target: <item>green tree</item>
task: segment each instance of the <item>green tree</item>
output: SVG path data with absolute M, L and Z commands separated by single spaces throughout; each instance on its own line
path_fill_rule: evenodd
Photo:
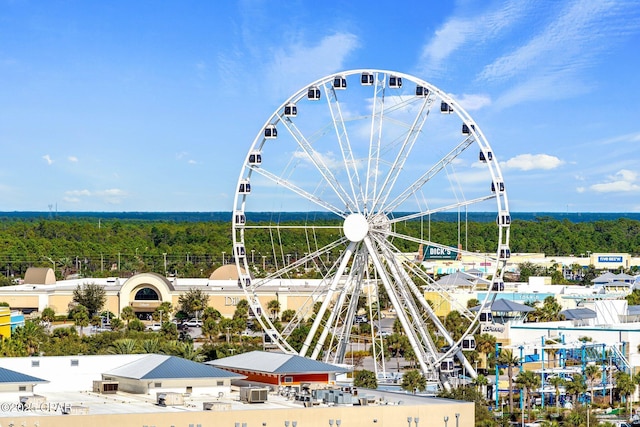
M 514 355 L 511 349 L 506 349 L 502 348 L 497 360 L 500 365 L 507 365 L 508 375 L 509 389 L 508 393 L 509 401 L 509 407 L 510 413 L 513 413 L 514 406 L 513 405 L 513 367 L 518 365 L 520 361 L 518 357 Z
M 530 418 L 530 403 L 531 390 L 539 387 L 541 383 L 541 378 L 535 372 L 526 370 L 520 372 L 516 378 L 516 382 L 517 386 L 523 390 L 524 394 L 524 400 L 527 412 Z
M 601 367 L 594 364 L 587 364 L 584 370 L 584 375 L 587 381 L 590 391 L 593 400 L 594 394 L 594 387 L 596 383 L 600 380 L 601 376 Z
M 566 393 L 573 396 L 573 400 L 579 405 L 579 396 L 585 393 L 587 389 L 584 378 L 581 374 L 573 374 L 570 381 L 566 381 L 565 385 Z
M 181 310 L 190 315 L 194 315 L 199 318 L 200 313 L 208 306 L 209 296 L 204 290 L 192 288 L 180 296 L 179 297 L 178 302 Z
M 416 391 L 424 391 L 427 385 L 427 381 L 423 374 L 419 370 L 415 369 L 412 369 L 407 371 L 403 374 L 400 386 L 403 390 L 413 392 L 415 395 Z
M 130 321 L 136 319 L 136 316 L 134 311 L 132 307 L 130 306 L 126 306 L 122 309 L 121 314 L 121 318 L 126 321 L 127 326 L 129 325 Z
M 80 337 L 83 333 L 83 328 L 89 326 L 89 313 L 88 309 L 84 306 L 78 303 L 72 310 L 70 314 L 74 321 L 76 326 L 80 328 Z
M 378 385 L 377 379 L 375 373 L 371 371 L 367 370 L 359 370 L 355 371 L 354 378 L 354 386 L 364 388 L 373 389 L 377 389 Z
M 566 382 L 565 379 L 559 376 L 555 376 L 553 377 L 548 379 L 547 382 L 554 387 L 555 393 L 555 398 L 556 408 L 559 409 L 560 403 L 560 388 L 564 386 Z
M 138 343 L 135 339 L 129 338 L 122 338 L 124 339 L 119 339 L 113 342 L 112 346 L 108 350 L 108 354 L 134 354 L 138 353 Z
M 87 310 L 89 319 L 101 311 L 106 301 L 106 292 L 103 286 L 93 283 L 86 283 L 82 285 L 78 285 L 74 291 L 72 300 L 77 304 L 84 306 Z
M 279 301 L 274 299 L 274 300 L 269 301 L 267 305 L 267 310 L 271 313 L 272 317 L 272 319 L 274 322 L 277 318 L 280 311 L 280 305 Z

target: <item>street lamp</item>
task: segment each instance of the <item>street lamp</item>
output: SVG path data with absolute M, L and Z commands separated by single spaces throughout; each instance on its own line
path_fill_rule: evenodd
M 252 264 L 255 264 L 254 259 L 255 253 L 255 249 L 252 249 L 251 252 L 252 255 L 251 260 Z
M 412 417 L 407 417 L 408 427 L 411 427 L 412 419 L 413 421 Z
M 222 265 L 225 265 L 225 256 L 226 252 L 224 251 L 220 252 L 222 253 Z
M 447 427 L 447 425 L 449 418 L 448 416 L 444 416 L 444 423 L 445 427 Z
M 459 427 L 459 419 L 460 415 L 459 413 L 455 413 L 456 423 L 456 427 Z

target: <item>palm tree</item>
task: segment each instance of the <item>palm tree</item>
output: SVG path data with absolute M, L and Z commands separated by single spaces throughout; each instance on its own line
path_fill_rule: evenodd
M 139 345 L 141 353 L 152 354 L 158 353 L 160 349 L 159 341 L 158 338 L 153 338 L 151 339 L 145 339 L 141 341 L 140 341 Z
M 476 378 L 473 379 L 473 383 L 476 387 L 478 394 L 480 394 L 482 387 L 482 391 L 487 386 L 489 382 L 486 376 L 482 374 L 478 374 Z
M 427 381 L 423 374 L 417 369 L 414 369 L 407 371 L 403 374 L 401 382 L 401 389 L 412 392 L 414 395 L 418 391 L 424 391 L 427 385 Z
M 277 316 L 280 311 L 280 304 L 278 300 L 272 300 L 268 302 L 267 307 L 268 311 L 272 314 L 272 320 L 276 320 Z
M 125 338 L 123 339 L 119 339 L 113 342 L 111 346 L 108 350 L 108 354 L 133 354 L 137 353 L 138 347 L 137 340 L 129 338 Z
M 624 397 L 626 403 L 629 408 L 631 404 L 629 397 L 635 390 L 635 385 L 633 381 L 631 376 L 625 372 L 620 371 L 615 374 L 616 387 L 620 395 Z M 630 408 L 628 409 L 630 414 Z
M 574 402 L 580 404 L 578 397 L 586 392 L 587 388 L 585 383 L 584 378 L 581 374 L 573 374 L 570 381 L 567 381 L 565 386 L 566 388 L 566 392 L 574 397 Z
M 500 353 L 498 357 L 498 363 L 501 365 L 506 365 L 508 370 L 509 394 L 509 405 L 510 413 L 513 413 L 514 408 L 513 403 L 513 367 L 518 365 L 520 361 L 518 357 L 514 355 L 511 349 L 501 349 Z
M 135 313 L 132 307 L 131 306 L 127 306 L 122 309 L 121 314 L 121 318 L 126 321 L 127 326 L 129 326 L 129 322 L 134 319 L 136 318 Z
M 475 336 L 476 344 L 476 351 L 483 355 L 484 363 L 483 367 L 489 368 L 487 359 L 489 354 L 493 354 L 495 351 L 496 338 L 490 334 L 485 333 Z
M 397 371 L 400 372 L 400 357 L 403 349 L 405 348 L 408 341 L 407 337 L 405 336 L 394 333 L 394 334 L 390 335 L 387 340 L 387 344 L 388 348 L 391 352 L 396 357 L 397 365 Z
M 566 382 L 564 378 L 557 376 L 555 376 L 549 379 L 548 378 L 548 383 L 553 386 L 554 386 L 555 392 L 555 398 L 556 408 L 559 409 L 560 399 L 560 388 L 564 386 Z
M 516 383 L 524 392 L 524 400 L 528 415 L 530 416 L 530 394 L 531 390 L 539 387 L 541 383 L 541 378 L 532 371 L 523 371 L 518 374 L 516 379 Z
M 594 397 L 594 393 L 593 388 L 595 384 L 600 377 L 601 369 L 600 367 L 594 364 L 588 364 L 584 370 L 584 374 L 586 378 L 588 383 L 592 401 Z

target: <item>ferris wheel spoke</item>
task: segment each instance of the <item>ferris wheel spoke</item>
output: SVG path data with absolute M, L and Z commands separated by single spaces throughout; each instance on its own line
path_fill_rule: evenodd
M 384 210 L 387 212 L 392 212 L 401 205 L 404 201 L 410 197 L 449 164 L 473 143 L 474 139 L 470 137 L 465 139 L 439 161 L 434 164 L 429 170 L 422 175 L 411 185 L 386 206 L 380 206 L 380 210 Z
M 353 204 L 351 210 L 353 212 L 359 211 L 360 204 L 357 202 L 364 199 L 362 187 L 358 171 L 357 163 L 354 157 L 341 109 L 336 93 L 336 89 L 332 87 L 328 89 L 325 85 L 325 92 L 327 96 L 328 105 L 333 121 L 337 140 L 340 148 L 349 186 L 350 186 L 353 197 Z
M 323 155 L 315 150 L 312 145 L 293 122 L 293 121 L 286 117 L 282 122 L 305 155 L 307 159 L 311 162 L 321 175 L 325 181 L 345 206 L 354 206 L 356 203 L 356 197 L 352 198 L 337 179 L 331 170 L 323 159 Z
M 437 208 L 425 210 L 419 212 L 408 214 L 402 215 L 389 219 L 389 223 L 392 224 L 399 223 L 428 216 L 440 212 L 447 212 L 461 207 L 465 207 L 478 204 L 495 198 L 496 197 L 493 193 L 488 195 L 484 196 L 473 199 L 460 201 L 460 202 L 444 206 Z
M 254 171 L 267 178 L 273 182 L 282 186 L 323 208 L 339 216 L 344 216 L 343 210 L 339 209 L 326 201 L 293 184 L 293 183 L 274 174 L 269 172 L 262 168 L 256 168 Z
M 374 207 L 385 204 L 407 160 L 416 141 L 422 130 L 430 111 L 430 107 L 433 101 L 433 97 L 426 97 L 421 104 L 418 112 L 415 117 L 391 167 L 382 185 L 378 194 L 374 195 Z

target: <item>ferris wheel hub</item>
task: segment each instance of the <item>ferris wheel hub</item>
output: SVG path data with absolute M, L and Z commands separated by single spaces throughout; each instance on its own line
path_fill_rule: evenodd
M 344 233 L 347 238 L 352 242 L 361 242 L 366 236 L 369 231 L 369 225 L 367 220 L 364 215 L 358 213 L 354 213 L 349 215 L 345 220 L 343 226 Z

